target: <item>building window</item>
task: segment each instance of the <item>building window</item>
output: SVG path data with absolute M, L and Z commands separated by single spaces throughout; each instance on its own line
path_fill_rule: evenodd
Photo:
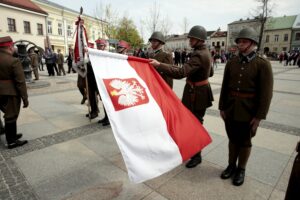
M 222 46 L 225 46 L 225 42 L 223 40 L 222 42 Z
M 37 24 L 37 34 L 39 35 L 43 35 L 43 25 L 38 23 Z
M 218 41 L 217 43 L 217 47 L 220 47 L 220 42 Z
M 275 35 L 274 37 L 274 41 L 277 42 L 278 42 L 279 38 L 279 35 Z
M 92 34 L 93 41 L 95 41 L 95 31 L 93 29 Z
M 288 41 L 288 34 L 284 34 L 284 41 Z
M 71 25 L 67 25 L 67 36 L 70 37 L 72 36 L 72 26 Z
M 215 42 L 212 42 L 212 46 L 215 46 Z
M 62 23 L 58 23 L 58 35 L 63 35 Z
M 48 21 L 47 24 L 48 25 L 47 28 L 49 34 L 52 34 L 52 21 Z
M 282 47 L 282 51 L 287 51 L 287 47 Z
M 295 35 L 295 40 L 298 40 L 296 41 L 300 40 L 300 32 L 297 32 Z
M 265 42 L 268 43 L 269 41 L 269 35 L 266 35 L 266 39 Z
M 30 34 L 31 32 L 30 26 L 30 22 L 28 21 L 24 21 L 24 33 Z
M 9 18 L 7 18 L 8 24 L 8 31 L 11 32 L 16 32 L 16 28 L 15 19 Z

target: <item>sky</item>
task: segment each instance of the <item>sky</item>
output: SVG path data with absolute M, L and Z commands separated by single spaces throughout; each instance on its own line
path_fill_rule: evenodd
M 121 18 L 125 16 L 133 20 L 138 30 L 144 39 L 149 38 L 151 34 L 145 22 L 150 16 L 150 11 L 153 7 L 155 3 L 159 6 L 160 16 L 166 19 L 170 25 L 170 34 L 182 34 L 184 31 L 184 18 L 186 18 L 188 23 L 187 33 L 193 25 L 200 25 L 206 28 L 207 31 L 217 30 L 220 27 L 223 31 L 227 30 L 227 24 L 240 19 L 252 18 L 255 16 L 257 8 L 260 4 L 255 0 L 48 0 L 74 10 L 79 10 L 81 5 L 83 8 L 85 13 L 91 16 L 95 16 L 96 11 L 96 7 L 100 8 L 100 5 L 111 5 L 112 10 L 118 13 L 118 17 Z M 271 16 L 277 17 L 287 15 L 296 15 L 300 14 L 299 0 L 270 0 L 270 4 L 274 5 Z

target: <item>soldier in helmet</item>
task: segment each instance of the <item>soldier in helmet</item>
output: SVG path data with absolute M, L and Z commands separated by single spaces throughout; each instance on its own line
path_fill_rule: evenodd
M 264 58 L 257 55 L 255 51 L 258 43 L 258 35 L 253 28 L 246 28 L 241 30 L 235 40 L 240 54 L 228 61 L 225 68 L 219 103 L 220 114 L 225 123 L 226 132 L 229 139 L 229 150 L 228 167 L 222 172 L 221 177 L 223 179 L 227 179 L 233 176 L 233 184 L 237 186 L 242 185 L 244 181 L 246 165 L 251 151 L 251 138 L 255 136 L 258 127 L 261 120 L 266 118 L 269 108 L 272 96 L 273 84 L 273 78 L 272 69 L 269 61 Z
M 123 40 L 120 40 L 117 45 L 117 53 L 122 54 L 128 55 L 127 54 L 127 53 L 130 48 L 130 47 L 129 43 Z
M 155 59 L 159 62 L 165 63 L 168 64 L 173 64 L 172 55 L 164 51 L 163 50 L 162 48 L 165 43 L 165 39 L 162 33 L 160 32 L 154 32 L 149 39 L 149 41 L 151 44 L 151 48 L 153 49 L 153 53 L 149 55 L 149 57 Z M 159 73 L 161 76 L 165 81 L 172 89 L 173 86 L 173 79 L 162 72 L 160 70 Z
M 189 60 L 180 68 L 173 66 L 169 64 L 161 63 L 156 60 L 152 59 L 150 63 L 159 71 L 171 77 L 176 79 L 180 79 L 186 77 L 186 82 L 185 87 L 183 92 L 182 103 L 196 116 L 200 123 L 203 123 L 203 118 L 208 107 L 212 106 L 213 96 L 211 88 L 208 79 L 210 73 L 211 67 L 211 58 L 210 53 L 207 48 L 205 44 L 205 40 L 207 39 L 207 34 L 205 29 L 201 26 L 193 26 L 189 32 L 188 36 L 190 45 L 193 51 Z M 186 165 L 187 168 L 192 168 L 196 166 L 202 162 L 201 152 L 197 152 Z

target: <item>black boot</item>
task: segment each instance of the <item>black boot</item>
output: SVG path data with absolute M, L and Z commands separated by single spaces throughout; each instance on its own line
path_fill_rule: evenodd
M 16 122 L 7 123 L 6 121 L 5 126 L 5 131 L 7 143 L 7 147 L 10 149 L 20 146 L 21 146 L 27 143 L 28 142 L 27 140 L 21 141 L 23 140 L 19 140 L 22 136 L 22 134 L 17 134 L 17 131 Z
M 232 180 L 233 185 L 238 186 L 242 185 L 244 183 L 245 173 L 245 169 L 239 168 L 237 168 L 236 172 L 233 178 L 233 182 Z
M 202 162 L 202 159 L 201 152 L 198 152 L 198 153 L 194 155 L 186 165 L 186 168 L 193 168 L 195 167 Z
M 221 177 L 223 179 L 227 179 L 231 177 L 234 173 L 236 169 L 236 165 L 228 165 L 226 169 L 222 172 Z

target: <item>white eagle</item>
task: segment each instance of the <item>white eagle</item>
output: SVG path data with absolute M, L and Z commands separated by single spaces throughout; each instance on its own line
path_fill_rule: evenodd
M 142 99 L 145 99 L 144 91 L 143 88 L 138 85 L 136 81 L 132 81 L 132 83 L 131 83 L 127 81 L 117 80 L 113 80 L 109 83 L 111 87 L 112 87 L 116 90 L 114 90 L 109 93 L 113 96 L 119 96 L 118 101 L 119 104 L 125 106 L 133 106 L 137 104 L 139 100 L 138 96 L 139 97 Z

